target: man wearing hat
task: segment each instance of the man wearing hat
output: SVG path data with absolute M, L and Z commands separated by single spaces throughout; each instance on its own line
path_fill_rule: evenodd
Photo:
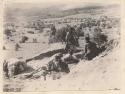
M 65 50 L 67 51 L 72 48 L 74 49 L 75 47 L 79 46 L 78 42 L 78 38 L 77 33 L 76 33 L 74 28 L 72 27 L 71 26 L 69 32 L 68 30 L 65 38 L 66 42 L 66 45 Z
M 50 74 L 54 75 L 53 76 L 54 81 L 56 78 L 59 79 L 61 75 L 60 73 L 63 72 L 67 72 L 68 74 L 69 70 L 68 65 L 61 60 L 61 58 L 63 55 L 59 53 L 59 54 L 56 55 L 53 60 L 49 62 L 48 67 L 48 68 L 50 72 Z
M 89 34 L 86 38 L 85 36 L 86 45 L 85 46 L 85 58 L 88 60 L 92 60 L 96 55 L 97 57 L 99 50 L 98 52 L 99 49 L 97 47 L 96 43 L 95 43 L 91 41 L 90 40 Z

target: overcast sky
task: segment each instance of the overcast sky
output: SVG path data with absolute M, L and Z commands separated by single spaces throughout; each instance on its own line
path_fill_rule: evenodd
M 27 8 L 34 7 L 46 8 L 47 7 L 56 6 L 60 7 L 58 6 L 64 5 L 64 7 L 62 9 L 66 10 L 64 9 L 69 9 L 78 7 L 91 6 L 106 5 L 115 4 L 119 3 L 118 4 L 120 3 L 119 0 L 110 0 L 110 3 L 109 0 L 7 0 L 6 3 L 7 5 L 6 6 L 12 7 L 16 6 L 15 7 Z M 112 1 L 114 2 L 111 2 Z
M 71 2 L 69 3 L 74 3 L 74 4 L 83 2 L 87 2 L 100 3 L 118 3 L 121 1 L 119 0 L 5 0 L 8 2 L 28 2 L 39 3 L 37 2 L 45 3 L 49 3 L 47 2 L 52 3 L 59 3 L 57 4 L 61 3 L 65 3 L 64 4 Z

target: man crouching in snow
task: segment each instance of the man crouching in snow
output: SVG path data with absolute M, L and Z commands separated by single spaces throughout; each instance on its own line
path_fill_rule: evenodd
M 53 75 L 53 80 L 58 79 L 60 78 L 61 74 L 61 72 L 64 72 L 69 73 L 70 72 L 69 69 L 68 64 L 66 64 L 66 63 L 62 61 L 61 57 L 64 55 L 61 54 L 57 54 L 53 60 L 48 63 L 48 68 L 51 73 L 49 73 Z
M 69 50 L 68 54 L 65 55 L 62 59 L 62 60 L 68 64 L 75 64 L 79 62 L 79 59 L 74 55 L 73 54 L 73 50 Z

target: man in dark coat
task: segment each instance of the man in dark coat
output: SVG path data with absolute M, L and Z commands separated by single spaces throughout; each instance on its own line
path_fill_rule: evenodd
M 61 56 L 59 53 L 58 56 L 57 54 L 53 60 L 49 62 L 48 67 L 49 72 L 50 70 L 50 74 L 54 75 L 53 76 L 54 81 L 56 78 L 60 78 L 61 75 L 60 74 L 61 72 L 65 72 L 66 73 L 70 72 L 68 66 L 68 64 L 67 64 L 61 60 Z
M 90 41 L 90 39 L 88 35 L 85 39 L 86 40 L 85 51 L 85 57 L 87 60 L 91 60 L 92 59 L 98 55 L 99 50 L 96 44 L 96 43 Z
M 68 72 L 69 71 L 68 65 L 64 62 L 61 60 L 62 55 L 61 54 L 57 54 L 53 60 L 48 63 L 48 70 L 53 71 L 60 72 Z M 67 70 L 68 70 L 68 71 L 67 71 Z
M 71 46 L 73 48 L 77 46 L 78 46 L 78 37 L 76 33 L 74 28 L 72 26 L 68 32 L 67 32 L 65 40 L 66 40 L 66 45 L 65 49 L 67 52 L 70 48 L 71 50 Z

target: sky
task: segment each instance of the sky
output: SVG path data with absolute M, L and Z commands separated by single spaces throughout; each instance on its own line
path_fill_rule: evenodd
M 60 3 L 65 3 L 63 4 L 68 3 L 74 3 L 75 4 L 83 2 L 87 2 L 100 3 L 118 3 L 121 1 L 119 0 L 5 0 L 8 2 L 31 2 L 35 3 L 39 2 L 44 3 L 49 3 L 47 2 L 51 3 L 55 3 L 55 2 L 59 4 Z
M 56 6 L 65 5 L 62 9 L 64 10 L 78 7 L 88 6 L 95 5 L 95 6 L 98 5 L 105 5 L 116 4 L 120 4 L 120 0 L 110 0 L 110 3 L 109 0 L 6 0 L 5 3 L 6 5 L 11 7 L 12 6 L 16 6 L 14 7 L 18 6 L 16 7 L 21 6 L 22 6 L 23 9 L 23 5 L 27 5 L 27 8 L 29 8 L 33 6 L 40 7 L 40 8 L 44 8 L 52 6 Z

